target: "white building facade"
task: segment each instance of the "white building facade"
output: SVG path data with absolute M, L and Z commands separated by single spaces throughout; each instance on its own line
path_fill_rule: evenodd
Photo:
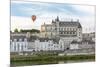
M 34 43 L 35 45 L 35 51 L 63 51 L 64 49 L 64 44 L 60 39 L 57 44 L 57 42 L 56 42 L 52 39 L 48 40 L 48 39 L 43 40 L 45 41 L 41 41 L 41 39 L 39 40 L 38 38 L 37 41 L 36 39 Z M 43 39 L 43 38 L 42 37 L 42 39 Z
M 13 52 L 21 52 L 29 50 L 28 49 L 28 44 L 27 39 L 21 40 L 23 39 L 17 39 L 19 40 L 16 39 L 12 39 L 14 40 L 10 40 L 10 51 Z
M 10 45 L 10 52 L 25 52 L 29 51 L 33 52 L 36 51 L 34 52 L 41 51 L 63 51 L 64 49 L 64 43 L 61 39 L 57 39 L 43 38 L 39 38 L 35 36 L 32 35 L 28 36 L 27 37 L 27 33 L 25 36 L 20 36 L 19 33 L 17 35 L 13 34 L 15 35 L 12 34 L 11 36 Z

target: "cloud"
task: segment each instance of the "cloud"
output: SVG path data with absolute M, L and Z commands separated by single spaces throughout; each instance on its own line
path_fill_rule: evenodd
M 91 15 L 95 15 L 95 6 L 85 5 L 72 5 L 74 9 L 78 10 L 77 11 L 86 13 Z
M 36 15 L 40 15 L 46 13 L 53 13 L 57 14 L 60 13 L 64 13 L 70 15 L 72 15 L 85 16 L 92 15 L 94 12 L 94 8 L 90 7 L 92 6 L 77 5 L 67 4 L 63 3 L 65 4 L 54 3 L 50 3 L 36 2 L 23 2 L 17 1 L 19 2 L 13 1 L 12 0 L 11 7 L 11 15 L 14 16 L 19 16 L 28 17 L 32 15 L 32 14 Z
M 16 28 L 21 29 L 23 29 L 26 28 L 24 29 L 29 28 L 27 29 L 33 28 L 33 23 L 31 19 L 30 18 L 22 17 L 11 16 L 11 30 L 14 30 Z
M 50 24 L 52 20 L 49 18 L 45 18 L 37 17 L 37 19 L 33 22 L 30 16 L 30 18 L 28 17 L 21 17 L 15 16 L 11 16 L 11 30 L 14 30 L 16 28 L 20 29 L 18 30 L 23 29 L 34 29 L 32 28 L 37 29 L 41 30 L 39 29 L 41 29 L 41 25 L 45 23 L 44 22 L 48 24 Z
M 95 16 L 90 16 L 92 17 L 80 17 L 80 22 L 83 28 L 83 32 L 94 32 L 95 30 L 96 25 Z

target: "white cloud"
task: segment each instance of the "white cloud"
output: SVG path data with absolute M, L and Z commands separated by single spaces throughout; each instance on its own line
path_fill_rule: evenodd
M 85 12 L 89 13 L 93 15 L 95 14 L 95 6 L 91 5 L 73 5 L 73 8 L 77 9 L 79 11 Z
M 31 19 L 32 18 L 21 17 L 11 16 L 11 30 L 14 30 L 16 28 L 20 29 L 25 28 L 33 28 L 33 23 Z
M 90 16 L 92 17 L 80 17 L 80 23 L 81 23 L 83 28 L 83 32 L 91 32 L 95 31 L 95 27 L 96 21 L 95 20 L 95 16 Z
M 50 24 L 52 20 L 48 18 L 37 17 L 37 19 L 33 22 L 30 16 L 30 18 L 28 17 L 29 18 L 26 17 L 21 17 L 15 16 L 11 16 L 11 30 L 14 30 L 15 28 L 22 29 L 31 29 L 35 28 L 36 29 L 40 29 L 42 24 L 45 22 L 49 24 Z

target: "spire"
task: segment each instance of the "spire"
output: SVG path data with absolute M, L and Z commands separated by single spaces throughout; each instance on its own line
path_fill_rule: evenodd
M 54 20 L 59 21 L 59 17 L 57 16 L 58 17 Z

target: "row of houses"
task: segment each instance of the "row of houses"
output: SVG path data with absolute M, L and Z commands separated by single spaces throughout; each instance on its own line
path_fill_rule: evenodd
M 91 48 L 95 48 L 95 42 L 88 40 L 84 41 L 86 40 L 83 41 L 83 40 L 79 42 L 80 41 L 76 41 L 74 40 L 68 44 L 66 44 L 64 40 L 60 38 L 61 39 L 57 38 L 51 38 L 53 39 L 49 38 L 40 38 L 36 36 L 33 36 L 27 37 L 27 34 L 26 36 L 22 36 L 16 35 L 18 36 L 15 35 L 16 33 L 15 34 L 11 36 L 10 48 L 11 52 L 20 52 L 27 51 L 25 52 L 30 51 L 36 51 L 34 52 L 41 51 L 64 51 L 70 49 L 70 50 L 73 49 L 84 49 L 89 48 L 87 49 Z
M 17 52 L 30 51 L 51 51 L 64 50 L 64 45 L 62 40 L 56 39 L 42 38 L 37 38 L 36 36 L 32 36 L 29 38 L 24 37 L 26 36 L 13 36 L 12 38 L 11 36 L 11 40 L 10 44 L 11 42 L 10 46 L 11 50 L 10 48 L 11 52 Z

